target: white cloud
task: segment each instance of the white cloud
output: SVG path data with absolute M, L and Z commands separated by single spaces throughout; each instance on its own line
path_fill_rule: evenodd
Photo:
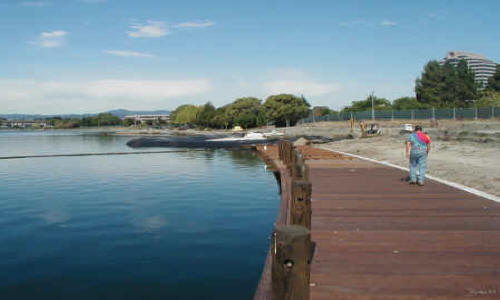
M 55 30 L 57 31 L 46 32 L 42 32 L 39 37 L 38 41 L 34 44 L 40 45 L 38 46 L 48 48 L 61 47 L 64 43 L 65 37 L 67 34 L 67 32 L 62 30 Z
M 21 3 L 22 6 L 33 7 L 41 7 L 46 6 L 51 4 L 49 2 L 41 1 L 25 1 Z
M 215 25 L 215 22 L 210 21 L 206 20 L 208 21 L 200 22 L 187 22 L 179 23 L 173 26 L 175 28 L 199 28 L 210 27 Z
M 380 25 L 382 26 L 386 26 L 390 27 L 398 25 L 397 24 L 396 22 L 389 20 L 384 20 L 380 22 Z
M 2 93 L 0 100 L 0 106 L 4 112 L 47 113 L 59 113 L 103 111 L 115 108 L 141 109 L 149 107 L 172 107 L 171 103 L 181 97 L 186 98 L 207 93 L 212 89 L 209 81 L 205 79 L 177 80 L 138 80 L 108 79 L 88 81 L 49 81 L 27 80 L 0 80 L 0 89 Z
M 344 27 L 348 27 L 365 26 L 369 26 L 370 24 L 370 23 L 363 19 L 357 19 L 355 20 L 345 21 L 338 23 L 339 26 Z
M 104 53 L 117 56 L 126 57 L 143 57 L 148 58 L 155 57 L 155 55 L 147 53 L 131 51 L 123 50 L 105 50 Z
M 339 85 L 332 83 L 325 83 L 313 81 L 295 80 L 275 80 L 264 83 L 264 87 L 266 94 L 292 93 L 290 94 L 309 96 L 323 96 L 335 92 L 339 90 Z
M 129 26 L 132 30 L 126 32 L 130 37 L 137 38 L 156 38 L 164 36 L 169 33 L 167 28 L 164 22 L 158 21 L 153 21 L 149 20 L 144 24 L 137 24 Z
M 103 80 L 91 82 L 85 91 L 89 96 L 99 98 L 107 98 L 120 97 L 132 99 L 144 98 L 153 99 L 163 99 L 175 97 L 192 95 L 201 93 L 209 89 L 209 83 L 205 80 L 164 81 L 158 80 L 112 80 Z

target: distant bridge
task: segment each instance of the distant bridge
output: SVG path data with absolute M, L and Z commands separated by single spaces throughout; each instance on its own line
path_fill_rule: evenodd
M 170 115 L 168 114 L 154 115 L 140 115 L 136 114 L 138 115 L 128 115 L 123 118 L 125 119 L 129 119 L 134 121 L 134 123 L 140 122 L 141 124 L 144 123 L 150 122 L 155 123 L 159 123 L 162 121 L 166 122 L 170 120 Z

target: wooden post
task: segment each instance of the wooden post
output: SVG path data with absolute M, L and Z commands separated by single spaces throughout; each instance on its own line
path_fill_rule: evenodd
M 290 163 L 292 166 L 297 164 L 298 161 L 297 156 L 297 152 L 293 146 L 291 146 L 290 157 Z
M 293 149 L 292 148 L 292 144 L 288 141 L 286 141 L 285 144 L 285 155 L 284 164 L 289 165 L 292 161 L 292 153 Z
M 308 166 L 304 161 L 302 173 L 302 178 L 307 181 L 309 181 L 309 168 Z
M 304 161 L 304 159 L 298 150 L 296 150 L 295 152 L 294 150 L 296 160 L 294 165 L 292 165 L 291 170 L 292 179 L 293 178 L 298 179 L 302 179 L 307 180 L 308 175 L 307 172 L 308 171 L 307 166 Z
M 292 179 L 302 179 L 302 175 L 301 164 L 297 163 L 290 165 L 290 170 Z
M 290 220 L 291 225 L 299 225 L 311 230 L 311 199 L 312 187 L 311 183 L 305 180 L 293 179 L 292 182 L 292 199 L 290 212 L 291 222 Z
M 279 144 L 279 157 L 282 162 L 286 165 L 290 163 L 291 153 L 291 143 L 288 141 L 281 141 Z
M 277 226 L 274 231 L 273 235 L 272 254 L 272 300 L 309 300 L 310 265 L 311 253 L 311 236 L 309 230 L 301 226 L 292 225 L 286 226 Z
M 278 148 L 279 160 L 282 161 L 284 160 L 284 141 L 280 141 L 278 145 Z
M 288 142 L 285 142 L 284 146 L 283 144 L 284 149 L 283 153 L 284 155 L 283 164 L 288 165 L 290 162 L 290 144 L 289 146 Z

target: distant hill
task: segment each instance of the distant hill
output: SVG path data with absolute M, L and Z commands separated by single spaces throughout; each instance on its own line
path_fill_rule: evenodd
M 97 114 L 55 114 L 51 115 L 47 114 L 48 115 L 40 114 L 0 114 L 0 118 L 6 119 L 9 120 L 38 120 L 42 119 L 55 117 L 68 118 L 81 118 L 95 115 Z
M 0 114 L 0 118 L 11 120 L 38 120 L 42 119 L 55 117 L 68 118 L 81 118 L 85 117 L 94 116 L 99 113 L 95 113 L 93 114 L 45 114 L 47 115 L 41 114 Z M 145 115 L 145 114 L 150 115 L 157 115 L 170 114 L 170 111 L 165 110 L 143 111 L 132 111 L 124 109 L 117 109 L 115 110 L 108 111 L 104 113 L 110 113 L 118 117 L 122 118 L 127 115 L 134 115 L 138 114 Z

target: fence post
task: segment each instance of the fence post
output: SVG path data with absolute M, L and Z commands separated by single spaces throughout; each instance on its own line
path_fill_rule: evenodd
M 453 120 L 456 120 L 456 109 L 454 106 L 453 111 Z
M 288 141 L 281 141 L 279 144 L 279 157 L 281 161 L 282 161 L 284 165 L 288 165 L 291 161 L 291 157 L 292 147 L 291 143 Z
M 311 238 L 310 231 L 301 226 L 292 225 L 286 226 L 277 226 L 273 233 L 272 256 L 272 268 L 271 272 L 272 282 L 272 300 L 305 300 L 309 299 L 310 266 L 311 250 Z
M 311 230 L 311 199 L 312 187 L 311 183 L 305 180 L 293 179 L 292 182 L 292 199 L 290 215 L 291 215 L 291 225 L 299 225 Z
M 411 110 L 411 120 L 414 120 L 414 110 Z
M 391 121 L 394 121 L 394 110 L 391 110 Z
M 494 119 L 495 118 L 494 114 L 495 112 L 495 108 L 493 107 L 491 107 L 491 119 Z
M 479 108 L 475 107 L 475 120 L 478 120 L 478 109 Z
M 435 120 L 435 109 L 436 108 L 432 107 L 432 119 Z

